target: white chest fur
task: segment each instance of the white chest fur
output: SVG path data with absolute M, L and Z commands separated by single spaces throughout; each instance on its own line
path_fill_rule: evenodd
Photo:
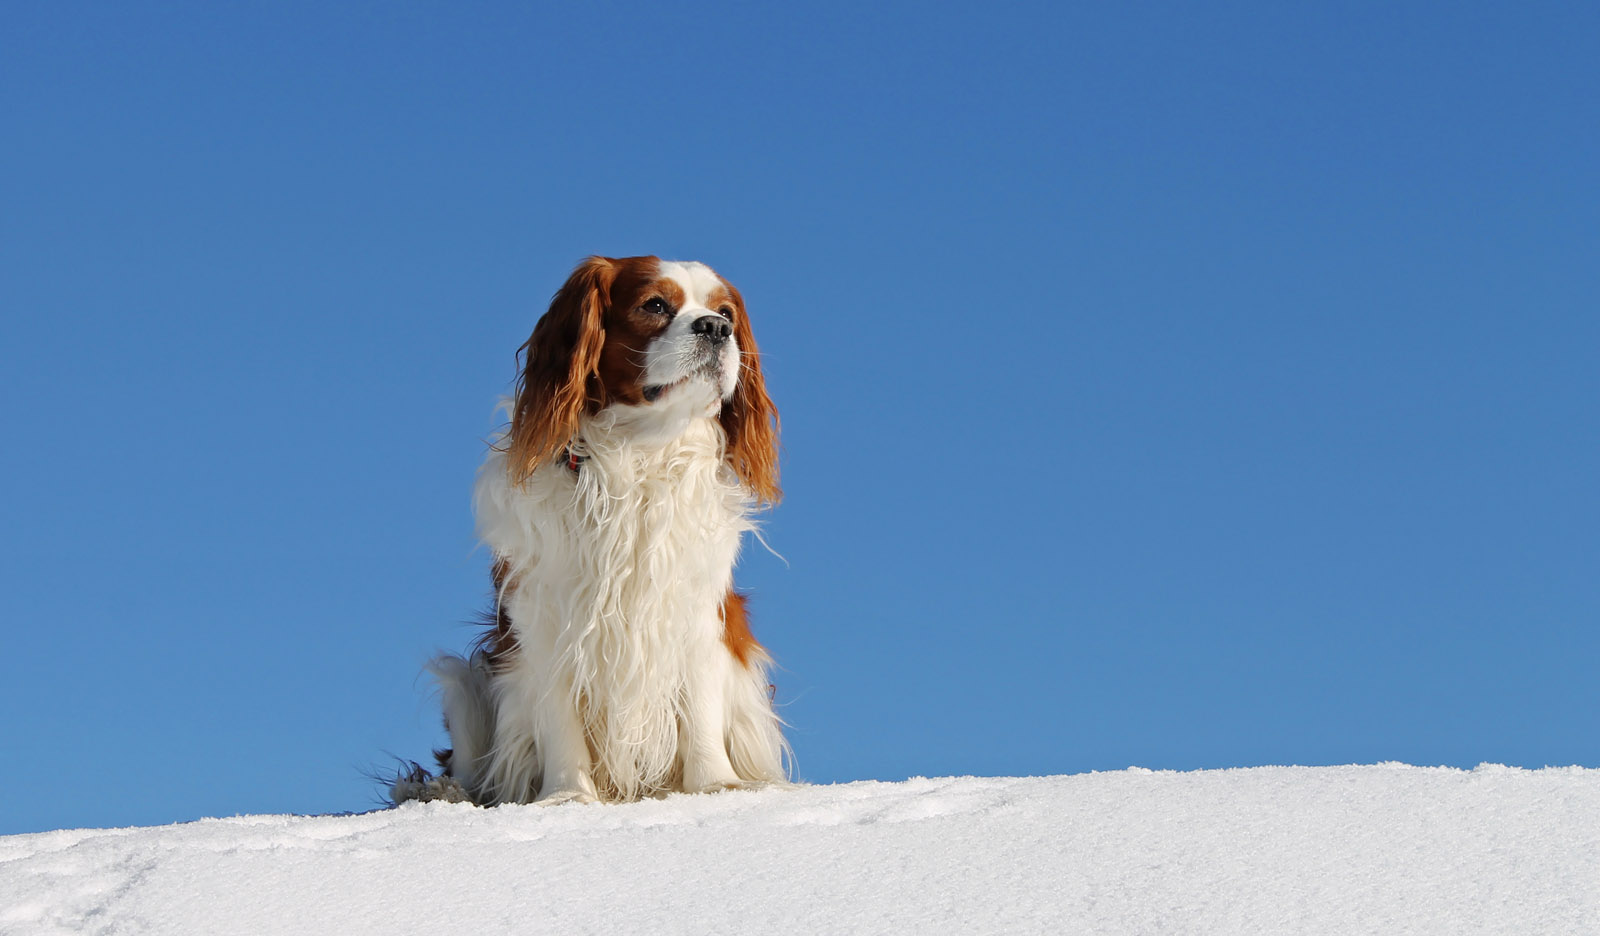
M 503 598 L 519 645 L 508 666 L 491 680 L 497 718 L 483 778 L 499 800 L 519 800 L 563 786 L 580 796 L 627 799 L 684 786 L 686 773 L 696 773 L 689 726 L 709 721 L 718 726 L 716 748 L 733 745 L 738 721 L 757 714 L 733 711 L 750 691 L 724 646 L 721 604 L 729 589 L 743 531 L 752 529 L 749 498 L 722 459 L 722 431 L 714 420 L 694 415 L 665 442 L 656 442 L 610 409 L 587 421 L 573 450 L 583 459 L 576 473 L 564 464 L 544 464 L 520 487 L 509 484 L 501 453 L 492 453 L 481 470 L 474 497 L 480 537 L 509 568 Z M 765 674 L 756 666 L 755 685 L 764 690 Z

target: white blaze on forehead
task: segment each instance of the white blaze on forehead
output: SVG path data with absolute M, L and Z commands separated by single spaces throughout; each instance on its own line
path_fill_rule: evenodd
M 660 270 L 662 277 L 670 279 L 682 288 L 686 297 L 684 309 L 709 309 L 707 303 L 712 292 L 721 287 L 722 282 L 714 271 L 703 263 L 695 262 L 661 261 Z

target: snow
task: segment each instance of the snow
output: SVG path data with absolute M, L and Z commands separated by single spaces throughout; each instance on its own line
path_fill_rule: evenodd
M 915 779 L 674 797 L 628 805 L 476 807 L 435 803 L 349 816 L 245 816 L 150 828 L 60 831 L 0 838 L 0 933 L 393 934 L 416 932 L 509 933 L 1274 933 L 1600 933 L 1600 769 L 1482 767 L 1472 770 L 1381 765 L 1319 768 L 1273 767 L 1179 773 L 1139 770 L 1052 777 Z

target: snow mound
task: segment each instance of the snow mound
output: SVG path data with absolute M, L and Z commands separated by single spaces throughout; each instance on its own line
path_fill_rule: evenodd
M 1150 933 L 1600 933 L 1600 769 L 1460 769 L 1383 766 L 1321 768 L 1274 767 L 1182 773 L 1139 770 L 1057 777 L 920 779 L 683 796 L 622 806 L 508 806 L 490 810 L 435 802 L 346 817 L 248 816 L 150 828 L 60 831 L 0 838 L 0 933 L 392 934 L 431 931 L 471 933 Z

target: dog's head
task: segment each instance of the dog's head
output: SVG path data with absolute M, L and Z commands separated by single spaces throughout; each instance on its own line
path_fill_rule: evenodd
M 578 431 L 581 418 L 609 407 L 626 408 L 636 416 L 670 412 L 717 418 L 725 432 L 727 462 L 761 502 L 775 503 L 781 495 L 777 483 L 777 411 L 766 392 L 759 355 L 740 292 L 703 263 L 665 261 L 649 256 L 613 259 L 592 256 L 579 265 L 556 295 L 521 350 L 521 367 L 508 442 L 508 463 L 514 483 L 520 483 L 541 464 L 559 457 Z

